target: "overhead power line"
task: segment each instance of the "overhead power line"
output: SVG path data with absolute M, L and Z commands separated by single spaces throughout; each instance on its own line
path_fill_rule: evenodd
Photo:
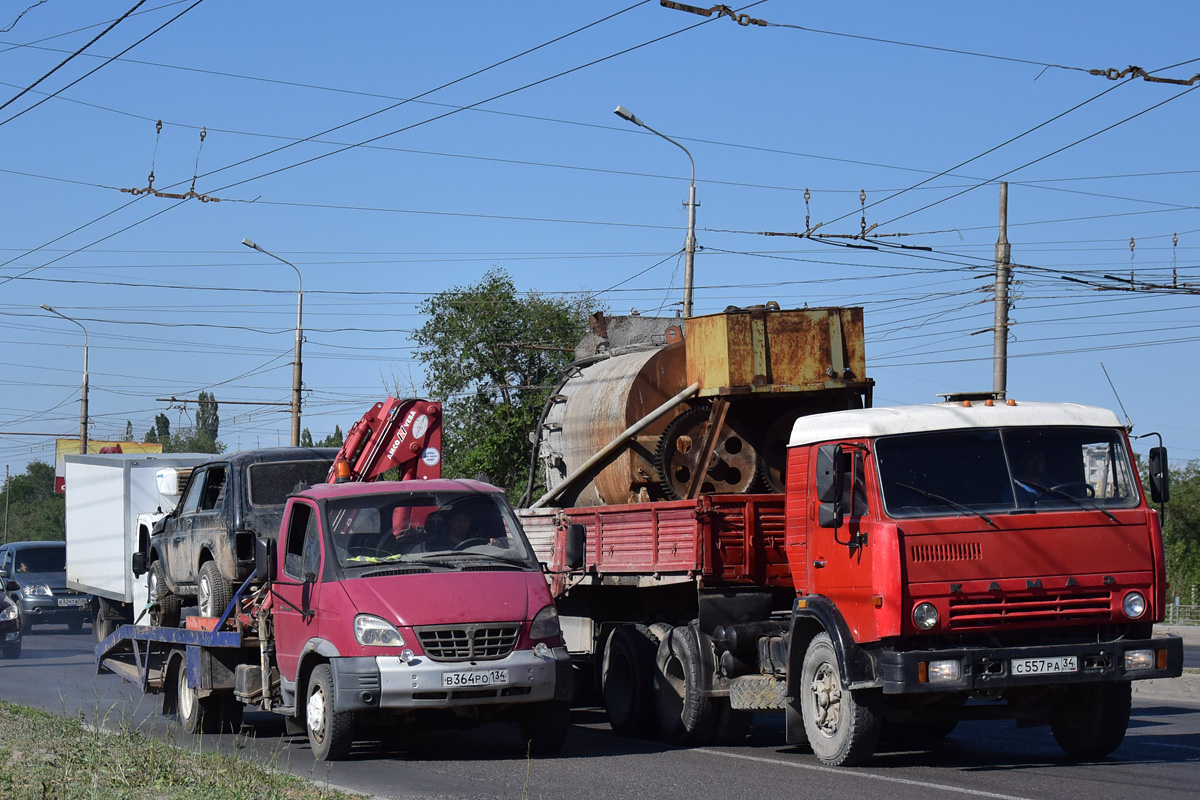
M 140 0 L 135 5 L 80 48 L 69 55 L 49 71 L 19 92 L 14 96 L 0 105 L 1 111 L 22 97 L 71 61 L 107 34 L 144 4 L 147 0 Z M 11 121 L 14 117 L 4 121 Z

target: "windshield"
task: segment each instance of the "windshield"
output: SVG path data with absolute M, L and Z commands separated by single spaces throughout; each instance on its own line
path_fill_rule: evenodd
M 65 571 L 65 555 L 66 551 L 64 547 L 36 547 L 32 548 L 21 548 L 15 552 L 14 568 L 17 573 L 38 572 L 58 572 Z
M 501 561 L 532 569 L 537 569 L 537 561 L 513 512 L 500 494 L 446 492 L 414 494 L 372 494 L 331 500 L 326 503 L 326 523 L 339 564 L 344 568 L 418 562 L 459 566 L 464 559 Z
M 1129 508 L 1138 505 L 1140 497 L 1124 438 L 1117 430 L 1101 428 L 1015 428 L 1007 429 L 967 429 L 878 438 L 874 449 L 887 513 L 893 517 L 945 515 L 967 512 L 1014 513 L 1048 510 Z

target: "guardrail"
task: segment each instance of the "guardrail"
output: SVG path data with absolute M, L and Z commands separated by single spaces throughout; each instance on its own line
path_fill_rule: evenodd
M 1164 625 L 1200 625 L 1200 605 L 1168 605 L 1165 610 Z

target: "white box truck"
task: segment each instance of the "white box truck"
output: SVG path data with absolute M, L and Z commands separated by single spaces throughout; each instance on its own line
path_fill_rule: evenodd
M 92 595 L 92 630 L 100 642 L 119 625 L 134 622 L 147 604 L 147 581 L 135 577 L 130 566 L 133 553 L 146 550 L 152 524 L 175 507 L 192 468 L 215 457 L 211 454 L 174 453 L 166 454 L 129 454 L 69 455 L 65 457 L 66 542 L 66 586 Z M 139 623 L 149 624 L 144 614 Z

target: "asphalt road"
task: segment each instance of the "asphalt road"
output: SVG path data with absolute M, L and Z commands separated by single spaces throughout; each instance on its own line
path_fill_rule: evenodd
M 1200 785 L 1200 702 L 1135 696 L 1134 717 L 1124 743 L 1109 760 L 1079 764 L 1064 759 L 1046 728 L 1018 730 L 1011 722 L 965 722 L 934 751 L 884 751 L 866 768 L 832 769 L 821 765 L 811 754 L 785 744 L 779 715 L 757 715 L 751 736 L 738 747 L 687 749 L 613 736 L 599 709 L 576 709 L 569 744 L 557 758 L 528 761 L 512 726 L 488 725 L 469 731 L 412 731 L 359 747 L 348 761 L 331 764 L 314 763 L 304 737 L 285 737 L 281 722 L 271 714 L 247 713 L 244 735 L 191 737 L 181 734 L 173 719 L 158 714 L 158 697 L 145 697 L 113 675 L 96 676 L 90 636 L 51 626 L 37 629 L 26 638 L 21 659 L 0 662 L 0 698 L 72 716 L 81 712 L 109 729 L 125 724 L 185 746 L 239 751 L 296 773 L 354 791 L 385 797 L 439 797 L 738 798 L 747 793 L 826 800 L 861 800 L 864 796 L 904 800 L 972 797 L 1058 800 L 1151 797 L 1160 800 L 1196 798 Z

